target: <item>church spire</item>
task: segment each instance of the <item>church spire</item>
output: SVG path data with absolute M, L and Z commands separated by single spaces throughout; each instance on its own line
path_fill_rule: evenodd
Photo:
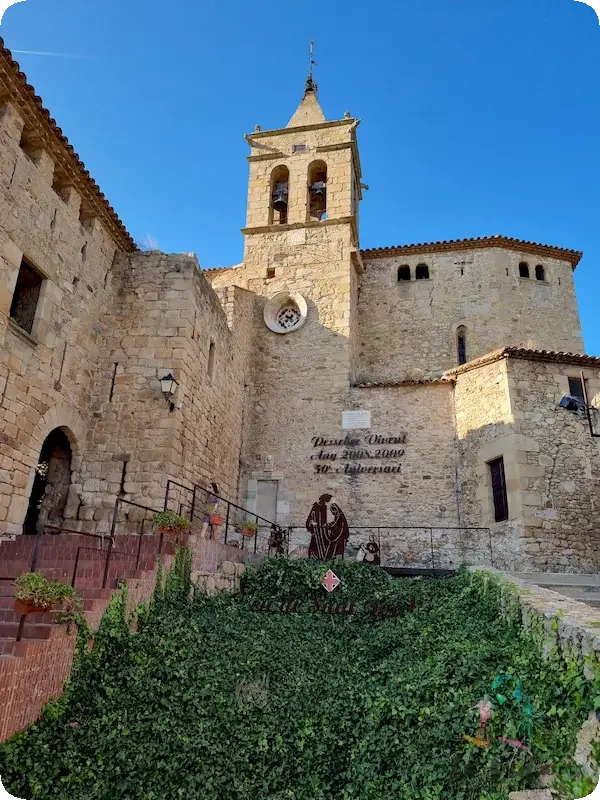
M 309 45 L 309 73 L 305 83 L 304 94 L 303 98 L 294 114 L 288 123 L 286 127 L 289 128 L 321 123 L 327 121 L 321 108 L 317 98 L 317 90 L 318 88 L 313 76 L 313 67 L 318 65 L 314 58 L 314 42 L 311 38 Z

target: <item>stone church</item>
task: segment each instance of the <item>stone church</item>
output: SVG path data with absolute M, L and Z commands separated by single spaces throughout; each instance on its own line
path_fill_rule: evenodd
M 184 492 L 216 481 L 221 495 L 260 517 L 291 528 L 291 542 L 301 550 L 307 512 L 319 496 L 331 494 L 350 522 L 349 554 L 367 540 L 377 540 L 385 564 L 427 566 L 432 548 L 440 566 L 466 561 L 522 569 L 587 571 L 600 569 L 600 421 L 595 407 L 600 396 L 600 358 L 585 355 L 573 279 L 581 252 L 502 236 L 360 249 L 359 209 L 363 192 L 356 117 L 325 120 L 315 84 L 309 77 L 299 106 L 285 127 L 248 134 L 249 189 L 242 264 L 203 272 L 195 255 L 141 251 L 0 40 L 0 340 L 0 534 L 34 533 L 45 525 L 88 531 L 109 531 L 116 498 L 160 510 L 169 478 Z M 122 505 L 117 522 L 126 528 L 135 522 L 136 507 Z

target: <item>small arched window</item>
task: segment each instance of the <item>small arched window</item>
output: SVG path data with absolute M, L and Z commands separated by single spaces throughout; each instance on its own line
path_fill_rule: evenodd
M 398 267 L 397 276 L 398 281 L 411 281 L 411 269 L 409 265 L 403 265 Z
M 530 276 L 529 271 L 529 267 L 527 263 L 528 262 L 520 262 L 519 267 L 519 274 L 521 278 L 529 278 Z
M 425 264 L 422 263 L 417 265 L 415 275 L 416 280 L 429 279 L 429 267 Z
M 269 218 L 269 224 L 286 224 L 288 215 L 289 189 L 289 171 L 286 166 L 280 165 L 274 169 L 271 175 L 271 194 Z
M 456 337 L 457 349 L 458 365 L 466 364 L 467 360 L 466 334 L 467 332 L 465 326 L 460 326 L 457 330 Z
M 536 279 L 540 281 L 545 281 L 545 269 L 543 265 L 538 264 L 537 266 L 536 264 L 535 271 Z
M 309 166 L 308 173 L 308 219 L 320 221 L 326 219 L 327 205 L 327 165 L 322 161 L 315 161 Z

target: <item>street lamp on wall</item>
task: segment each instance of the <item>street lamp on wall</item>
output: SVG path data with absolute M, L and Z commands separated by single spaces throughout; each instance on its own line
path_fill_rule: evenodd
M 177 391 L 179 385 L 170 372 L 169 374 L 160 379 L 161 389 L 170 408 L 168 409 L 171 411 L 175 410 L 175 405 L 172 399 Z

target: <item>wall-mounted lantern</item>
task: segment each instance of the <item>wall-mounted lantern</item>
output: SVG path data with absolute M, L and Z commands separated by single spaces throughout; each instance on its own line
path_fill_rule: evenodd
M 160 379 L 161 389 L 170 408 L 170 411 L 174 411 L 175 405 L 171 400 L 177 391 L 179 385 L 170 372 L 169 374 Z

